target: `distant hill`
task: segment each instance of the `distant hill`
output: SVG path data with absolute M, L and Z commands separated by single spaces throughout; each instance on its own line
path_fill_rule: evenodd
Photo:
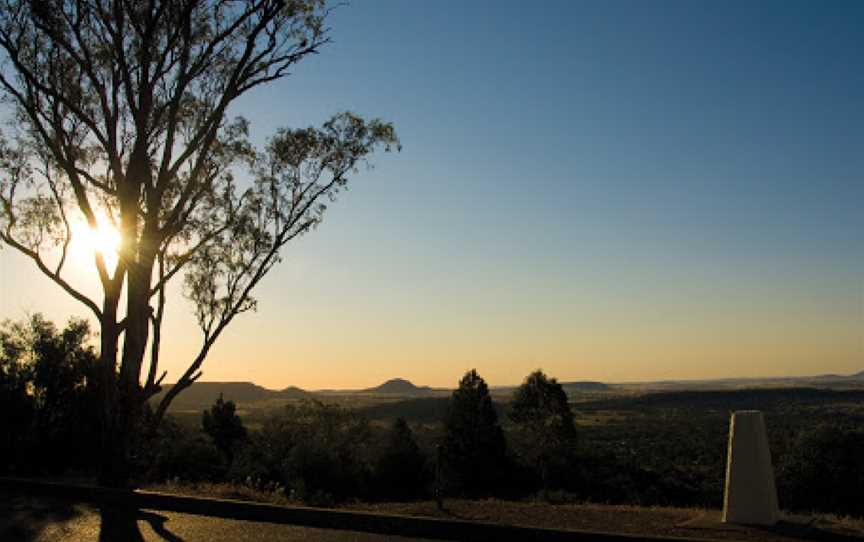
M 221 393 L 226 401 L 230 400 L 239 405 L 243 404 L 256 403 L 269 400 L 312 398 L 311 394 L 299 388 L 289 387 L 282 390 L 271 390 L 249 382 L 195 382 L 188 388 L 182 391 L 172 402 L 170 409 L 174 411 L 185 410 L 204 410 L 213 405 Z M 150 400 L 156 404 L 174 384 L 162 385 L 162 391 Z
M 407 380 L 399 378 L 395 378 L 385 382 L 378 386 L 362 390 L 363 393 L 368 393 L 411 396 L 414 395 L 425 395 L 433 391 L 430 387 L 426 386 L 419 387 Z
M 787 408 L 791 405 L 802 405 L 852 403 L 864 403 L 864 390 L 840 390 L 821 388 L 799 387 L 782 387 L 780 388 L 763 388 L 706 390 L 659 391 L 633 396 L 612 397 L 580 404 L 578 408 L 583 411 L 598 410 L 629 410 L 644 411 L 648 409 L 674 409 L 684 412 L 691 410 L 711 410 L 722 413 L 739 410 L 757 410 L 770 411 Z
M 279 392 L 281 398 L 290 398 L 299 399 L 310 398 L 312 394 L 298 387 L 294 386 L 290 386 L 285 388 Z
M 182 392 L 172 403 L 170 411 L 202 411 L 211 407 L 221 392 L 225 399 L 246 407 L 264 406 L 265 402 L 283 401 L 340 396 L 349 398 L 353 396 L 379 396 L 383 398 L 404 398 L 408 399 L 435 398 L 447 398 L 452 390 L 418 386 L 405 379 L 395 378 L 371 388 L 356 390 L 318 390 L 311 392 L 292 386 L 279 390 L 271 390 L 250 382 L 197 382 Z M 628 389 L 642 393 L 654 391 L 681 391 L 736 390 L 744 388 L 789 388 L 806 387 L 857 390 L 864 390 L 864 370 L 850 375 L 827 374 L 799 377 L 735 378 L 707 380 L 676 380 L 621 384 L 609 384 L 593 381 L 580 381 L 560 382 L 563 388 L 573 401 L 594 400 L 594 393 Z M 422 419 L 438 417 L 445 402 L 433 401 L 399 405 Z M 508 401 L 517 386 L 496 386 L 489 389 L 497 401 Z M 373 416 L 385 416 L 398 411 L 398 407 L 392 405 L 369 411 Z M 172 384 L 168 384 L 150 401 L 155 404 L 171 388 Z M 665 399 L 676 399 L 673 395 Z
M 426 397 L 436 394 L 436 390 L 426 386 L 417 386 L 405 379 L 397 378 L 387 381 L 376 387 L 359 390 L 319 390 L 312 392 L 291 385 L 281 390 L 271 390 L 250 382 L 197 382 L 179 394 L 173 401 L 169 410 L 174 411 L 202 411 L 211 407 L 221 393 L 226 401 L 233 401 L 239 406 L 260 406 L 260 403 L 271 401 L 286 401 L 328 396 L 383 395 L 394 397 Z M 163 391 L 150 400 L 156 404 L 174 384 L 163 385 Z
M 607 391 L 611 389 L 609 385 L 601 382 L 591 381 L 575 381 L 573 382 L 560 382 L 561 385 L 567 393 L 576 392 L 586 392 Z
M 827 381 L 853 381 L 864 380 L 864 371 L 860 371 L 853 374 L 847 375 L 827 374 L 823 375 L 819 375 L 815 377 L 801 377 L 801 379 L 806 380 L 813 380 L 818 381 L 822 380 Z
M 751 377 L 709 379 L 699 380 L 675 380 L 653 381 L 613 384 L 613 388 L 647 391 L 655 390 L 659 391 L 668 390 L 672 391 L 691 390 L 728 390 L 765 387 L 771 388 L 788 387 L 814 387 L 838 389 L 864 389 L 864 370 L 850 375 L 826 374 L 807 376 Z

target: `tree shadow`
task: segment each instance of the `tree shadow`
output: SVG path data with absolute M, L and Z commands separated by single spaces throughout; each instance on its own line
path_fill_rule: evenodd
M 48 526 L 67 521 L 81 514 L 81 512 L 73 503 L 55 499 L 38 499 L 25 496 L 16 496 L 0 491 L 0 536 L 0 540 L 28 542 L 37 539 Z
M 143 520 L 147 522 L 155 533 L 163 539 L 169 542 L 183 542 L 182 538 L 169 531 L 165 525 L 169 518 L 162 515 L 129 507 L 115 506 L 104 506 L 100 508 L 101 520 L 99 542 L 125 541 L 134 542 L 143 542 L 144 538 L 138 526 L 138 521 Z
M 469 521 L 490 521 L 490 516 L 486 515 L 482 515 L 459 512 L 448 506 L 445 501 L 441 506 L 437 507 L 436 510 L 439 516 L 458 520 Z

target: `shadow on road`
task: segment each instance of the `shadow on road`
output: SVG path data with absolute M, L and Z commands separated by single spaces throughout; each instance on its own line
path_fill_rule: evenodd
M 0 540 L 29 542 L 37 539 L 46 528 L 56 523 L 70 520 L 80 515 L 81 511 L 72 503 L 61 500 L 43 499 L 13 495 L 0 491 Z
M 127 541 L 132 542 L 144 542 L 143 537 L 138 526 L 138 521 L 142 520 L 147 522 L 156 534 L 166 541 L 171 542 L 183 542 L 183 539 L 169 531 L 165 526 L 168 518 L 162 515 L 133 508 L 123 507 L 104 506 L 100 510 L 101 517 L 99 542 Z

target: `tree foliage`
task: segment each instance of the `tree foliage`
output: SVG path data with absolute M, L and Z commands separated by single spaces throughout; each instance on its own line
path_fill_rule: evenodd
M 472 369 L 464 375 L 460 381 L 458 389 L 453 392 L 444 423 L 445 433 L 443 447 L 446 475 L 453 490 L 469 493 L 482 493 L 491 491 L 501 483 L 502 474 L 506 473 L 506 442 L 490 397 L 488 387 L 484 380 Z
M 864 431 L 858 426 L 844 427 L 835 423 L 828 423 L 800 432 L 779 466 L 778 493 L 785 508 L 797 510 L 819 510 L 827 513 L 858 515 L 862 514 L 861 492 L 864 487 Z
M 325 0 L 157 0 L 150 2 L 109 2 L 105 0 L 1 0 L 0 5 L 0 94 L 11 110 L 10 128 L 0 134 L 0 241 L 28 257 L 41 272 L 88 309 L 99 322 L 104 475 L 102 483 L 125 484 L 130 440 L 144 402 L 160 390 L 159 353 L 168 282 L 180 276 L 202 332 L 200 349 L 156 408 L 154 419 L 157 424 L 174 397 L 201 376 L 201 366 L 214 343 L 234 317 L 257 306 L 251 290 L 279 260 L 282 247 L 319 224 L 329 203 L 374 150 L 400 147 L 392 125 L 343 111 L 318 128 L 280 129 L 262 149 L 251 145 L 247 120 L 227 115 L 231 104 L 246 92 L 285 77 L 294 65 L 330 41 Z M 67 253 L 77 217 L 93 228 L 104 222 L 114 224 L 122 235 L 117 264 L 112 268 L 102 253 L 94 254 L 94 271 L 102 288 L 99 298 L 91 298 L 67 277 Z
M 542 371 L 538 370 L 529 375 L 514 393 L 509 414 L 510 419 L 516 424 L 519 432 L 518 438 L 522 441 L 521 451 L 536 467 L 539 472 L 544 491 L 549 488 L 555 466 L 566 466 L 568 460 L 572 458 L 577 435 L 572 412 L 569 407 L 567 395 L 555 378 L 548 378 Z
M 425 459 L 421 453 L 410 427 L 404 418 L 399 417 L 393 423 L 389 432 L 387 445 L 378 458 L 375 469 L 375 493 L 382 497 L 399 500 L 405 500 L 417 497 L 421 495 L 428 477 Z
M 3 441 L 1 454 L 5 467 L 11 465 L 28 470 L 61 470 L 67 466 L 88 466 L 93 450 L 93 428 L 97 420 L 97 411 L 94 388 L 96 354 L 90 342 L 91 336 L 88 322 L 71 318 L 65 329 L 59 330 L 39 313 L 25 321 L 15 322 L 5 321 L 0 328 L 0 406 Z
M 346 408 L 314 401 L 303 401 L 287 406 L 267 420 L 260 431 L 253 437 L 252 442 L 236 460 L 233 470 L 235 478 L 257 478 L 280 483 L 289 497 L 301 499 L 314 504 L 328 504 L 340 499 L 365 496 L 367 492 L 371 466 L 371 429 L 367 419 Z
M 213 441 L 215 445 L 227 459 L 229 463 L 233 458 L 236 447 L 247 440 L 248 436 L 241 419 L 236 413 L 236 404 L 232 401 L 224 401 L 222 393 L 209 411 L 204 411 L 202 415 L 202 429 Z

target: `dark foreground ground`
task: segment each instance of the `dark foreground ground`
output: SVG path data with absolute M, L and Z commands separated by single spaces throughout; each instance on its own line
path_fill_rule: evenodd
M 840 541 L 864 540 L 864 521 L 839 518 L 793 516 L 772 529 L 730 526 L 719 523 L 719 511 L 711 510 L 590 505 L 553 505 L 538 503 L 452 500 L 446 503 L 446 510 L 442 513 L 430 502 L 372 505 L 356 505 L 351 508 L 382 513 L 555 528 L 691 539 L 757 541 L 761 542 Z M 404 541 L 421 539 L 226 519 L 172 512 L 145 510 L 124 512 L 71 502 L 57 498 L 16 495 L 0 492 L 0 541 L 93 541 L 97 540 L 148 541 L 222 541 L 315 540 L 339 542 L 350 541 Z
M 117 541 L 178 542 L 182 541 L 247 542 L 281 541 L 364 542 L 379 541 L 400 542 L 420 539 L 321 529 L 257 522 L 224 519 L 171 512 L 139 510 L 131 514 L 106 510 L 102 511 L 90 505 L 70 503 L 62 500 L 43 497 L 26 497 L 0 494 L 0 542 L 31 542 L 65 541 L 76 542 Z
M 544 503 L 512 502 L 496 500 L 451 500 L 446 502 L 446 513 L 439 512 L 433 502 L 370 504 L 360 504 L 353 507 L 359 510 L 374 511 L 415 516 L 444 517 L 528 526 L 675 538 L 695 538 L 713 540 L 735 540 L 759 542 L 791 542 L 809 540 L 841 541 L 852 540 L 864 540 L 864 521 L 820 515 L 816 516 L 787 515 L 786 520 L 771 528 L 737 526 L 721 523 L 721 510 L 657 507 L 619 506 L 592 504 L 567 504 L 555 505 Z

